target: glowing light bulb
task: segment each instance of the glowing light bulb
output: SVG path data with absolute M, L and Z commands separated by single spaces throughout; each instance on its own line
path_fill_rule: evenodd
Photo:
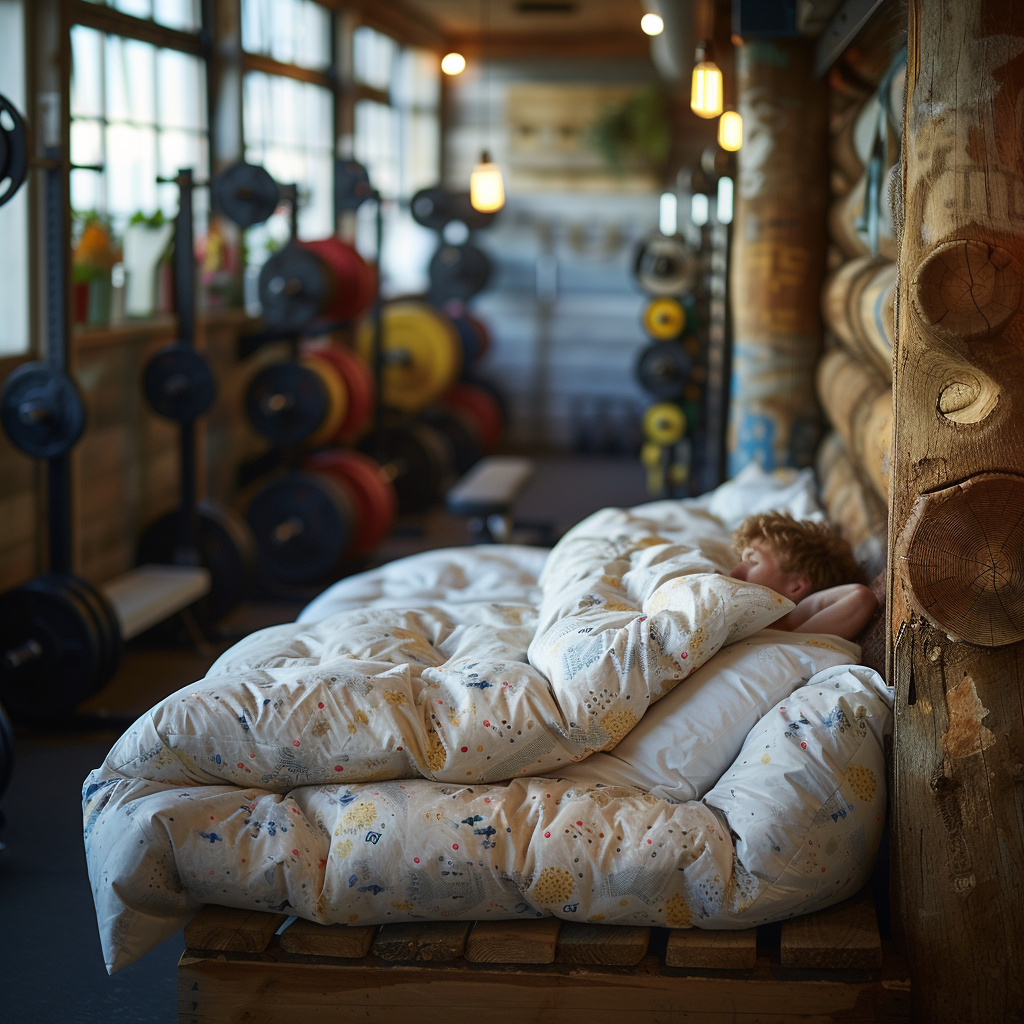
M 646 13 L 641 20 L 641 28 L 644 33 L 650 36 L 655 36 L 661 34 L 664 29 L 664 24 L 663 20 L 659 15 L 652 13 Z
M 722 72 L 714 62 L 708 59 L 709 45 L 703 42 L 697 49 L 696 63 L 693 70 L 691 84 L 691 108 L 698 116 L 709 119 L 721 115 L 723 108 L 723 81 Z
M 726 110 L 721 114 L 718 127 L 718 144 L 727 151 L 737 151 L 742 147 L 743 139 L 743 123 L 741 115 L 737 112 L 732 110 Z
M 481 159 L 472 172 L 470 182 L 470 199 L 472 207 L 479 212 L 495 212 L 503 207 L 505 200 L 502 175 L 499 167 L 491 161 L 490 154 L 485 150 L 481 155 Z
M 466 68 L 466 58 L 461 54 L 456 52 L 452 52 L 445 55 L 442 59 L 441 64 L 441 68 L 444 73 L 452 76 L 460 74 Z

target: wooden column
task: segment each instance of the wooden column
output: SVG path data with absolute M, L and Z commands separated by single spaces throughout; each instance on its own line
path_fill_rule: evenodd
M 903 173 L 905 220 L 900 256 L 894 387 L 895 428 L 890 488 L 890 677 L 896 684 L 896 761 L 893 840 L 896 876 L 892 892 L 912 969 L 915 1018 L 922 1021 L 1024 1021 L 1024 371 L 1024 318 L 1020 313 L 1024 251 L 1024 174 L 1020 110 L 1024 100 L 1024 17 L 1013 0 L 911 0 Z
M 811 76 L 812 50 L 805 41 L 757 41 L 740 46 L 736 56 L 738 106 L 744 122 L 745 143 L 739 152 L 732 257 L 733 347 L 731 417 L 728 443 L 730 476 L 753 460 L 769 469 L 785 465 L 810 466 L 820 431 L 820 413 L 814 395 L 814 371 L 822 340 L 819 294 L 825 267 L 825 213 L 828 199 L 826 87 Z

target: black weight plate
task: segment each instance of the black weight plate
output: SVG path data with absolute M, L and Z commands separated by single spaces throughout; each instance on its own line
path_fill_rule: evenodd
M 418 224 L 433 230 L 440 231 L 456 216 L 452 208 L 452 195 L 441 187 L 431 187 L 419 191 L 412 198 L 410 205 L 411 214 Z
M 245 511 L 245 518 L 256 539 L 258 570 L 273 580 L 290 584 L 309 584 L 323 580 L 337 568 L 353 538 L 356 521 L 355 505 L 350 493 L 340 482 L 324 474 L 293 472 L 270 481 L 254 495 Z
M 271 364 L 254 377 L 247 390 L 245 401 L 246 413 L 255 428 L 278 446 L 287 446 L 299 443 L 309 437 L 319 428 L 329 411 L 330 397 L 320 376 L 310 369 L 296 362 Z
M 459 409 L 444 407 L 432 407 L 420 415 L 421 421 L 438 431 L 448 440 L 452 450 L 454 467 L 457 475 L 462 477 L 482 456 L 482 448 L 479 430 L 470 416 Z
M 65 586 L 64 576 L 44 575 L 0 596 L 0 659 L 4 664 L 0 679 L 0 700 L 15 719 L 41 718 L 72 709 L 98 689 L 103 654 L 100 637 L 85 603 Z M 31 641 L 38 645 L 40 653 L 17 668 L 10 668 L 9 654 Z
M 123 652 L 123 641 L 121 636 L 120 625 L 113 607 L 108 598 L 99 590 L 81 578 L 69 575 L 64 577 L 66 586 L 78 594 L 91 611 L 100 636 L 104 654 L 100 672 L 103 685 L 111 680 L 119 668 Z
M 466 301 L 484 289 L 489 281 L 491 270 L 490 260 L 483 251 L 470 244 L 465 244 L 457 246 L 442 245 L 432 257 L 429 267 L 430 287 L 428 295 L 430 301 L 438 306 L 455 299 Z
M 144 394 L 155 412 L 167 418 L 183 422 L 192 421 L 210 408 L 216 397 L 216 383 L 204 356 L 190 347 L 178 344 L 173 344 L 157 352 L 146 366 L 143 377 Z
M 190 608 L 200 625 L 209 626 L 220 621 L 250 594 L 255 560 L 255 543 L 245 522 L 233 511 L 213 501 L 202 501 L 197 506 L 199 562 L 211 573 L 211 590 Z M 178 513 L 173 511 L 151 524 L 142 534 L 136 551 L 136 564 L 174 564 L 178 538 Z
M 25 179 L 28 165 L 28 151 L 25 124 L 17 109 L 0 93 L 0 208 L 13 197 Z M 10 118 L 11 126 L 5 128 L 4 121 Z
M 480 355 L 481 341 L 478 331 L 465 315 L 452 315 L 451 319 L 457 331 L 462 351 L 462 367 L 467 367 L 473 364 Z
M 46 362 L 37 361 L 23 364 L 11 372 L 4 383 L 0 405 L 0 420 L 13 444 L 27 454 L 40 458 L 47 458 L 65 453 L 78 441 L 85 427 L 85 410 L 76 385 L 72 379 Z
M 679 340 L 652 343 L 639 352 L 636 367 L 636 375 L 642 386 L 655 397 L 663 401 L 677 401 L 682 398 L 693 367 L 693 360 Z
M 476 210 L 471 204 L 470 193 L 466 192 L 455 193 L 450 196 L 449 207 L 451 211 L 451 219 L 462 221 L 471 230 L 475 230 L 485 228 L 491 224 L 500 211 L 485 212 Z
M 246 228 L 266 221 L 275 211 L 280 201 L 280 191 L 276 182 L 263 167 L 239 161 L 232 164 L 214 177 L 211 186 L 211 195 L 214 208 L 241 227 Z
M 298 330 L 317 318 L 329 307 L 334 291 L 334 282 L 329 270 L 324 263 L 314 252 L 290 243 L 271 256 L 261 268 L 258 285 L 258 291 L 264 320 L 272 327 Z
M 378 461 L 395 486 L 400 512 L 422 513 L 438 502 L 455 480 L 454 454 L 450 444 L 436 429 L 426 424 L 414 421 L 384 428 L 371 434 L 360 443 L 359 448 Z
M 364 202 L 373 196 L 374 191 L 369 181 L 368 173 L 365 167 L 355 161 L 338 159 L 335 163 L 335 177 L 334 182 L 336 210 L 356 210 Z
M 9 718 L 3 705 L 0 703 L 0 797 L 2 797 L 10 781 L 13 770 L 15 755 L 15 742 L 13 729 Z

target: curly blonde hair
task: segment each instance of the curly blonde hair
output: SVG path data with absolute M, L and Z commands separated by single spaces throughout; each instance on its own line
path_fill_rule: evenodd
M 806 577 L 814 591 L 853 582 L 864 582 L 864 575 L 854 556 L 850 545 L 827 523 L 795 519 L 787 512 L 771 511 L 749 517 L 742 522 L 733 535 L 733 546 L 739 555 L 754 540 L 764 540 L 774 554 L 783 573 Z

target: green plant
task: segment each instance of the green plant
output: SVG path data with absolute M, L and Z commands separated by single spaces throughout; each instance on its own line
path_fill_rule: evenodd
M 140 210 L 135 213 L 129 220 L 130 225 L 140 224 L 155 228 L 162 226 L 167 222 L 162 210 L 158 209 L 154 214 L 148 216 Z
M 621 173 L 630 165 L 641 165 L 661 174 L 667 166 L 671 147 L 671 131 L 668 100 L 660 87 L 652 85 L 636 93 L 620 105 L 606 108 L 591 128 L 588 137 L 590 144 L 614 170 Z

